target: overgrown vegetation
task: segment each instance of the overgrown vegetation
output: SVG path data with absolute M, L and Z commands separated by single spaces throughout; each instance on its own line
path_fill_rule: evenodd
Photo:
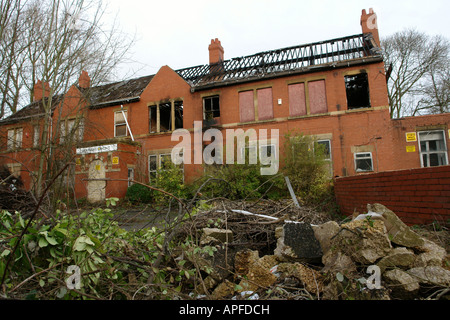
M 332 181 L 331 162 L 326 160 L 326 150 L 324 146 L 320 144 L 313 137 L 300 134 L 294 135 L 290 134 L 285 137 L 285 164 L 283 168 L 284 174 L 289 177 L 292 186 L 297 197 L 306 205 L 319 205 L 322 209 L 335 212 L 336 208 Z

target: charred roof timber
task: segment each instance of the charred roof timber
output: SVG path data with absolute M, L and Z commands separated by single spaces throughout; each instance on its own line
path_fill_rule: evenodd
M 319 68 L 336 67 L 378 61 L 382 61 L 381 52 L 371 33 L 365 33 L 351 36 L 268 51 L 223 61 L 213 64 L 209 64 L 177 70 L 176 72 L 190 84 L 194 91 L 236 82 L 253 81 L 263 77 L 268 78 L 288 74 L 315 71 Z

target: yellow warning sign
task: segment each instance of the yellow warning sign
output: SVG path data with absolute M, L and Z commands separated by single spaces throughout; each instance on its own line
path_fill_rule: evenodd
M 406 146 L 406 152 L 415 152 L 416 150 L 414 145 L 410 146 Z
M 417 139 L 416 132 L 410 132 L 406 133 L 406 141 L 408 142 L 412 142 L 417 141 Z
M 81 165 L 81 159 L 80 158 L 76 158 L 75 161 L 75 162 L 77 165 Z
M 115 165 L 119 164 L 119 157 L 116 156 L 112 158 L 112 164 L 117 164 Z
M 100 171 L 101 167 L 100 165 L 96 165 L 95 168 L 95 170 Z

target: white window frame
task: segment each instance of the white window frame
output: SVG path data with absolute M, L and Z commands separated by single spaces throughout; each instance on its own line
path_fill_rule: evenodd
M 21 127 L 15 127 L 17 128 L 12 128 L 7 130 L 7 150 L 14 150 L 22 148 L 23 136 L 23 128 Z
M 123 110 L 123 114 L 122 115 L 122 110 L 118 111 L 115 111 L 114 114 L 114 137 L 124 137 L 128 136 L 128 128 L 126 120 L 125 118 L 123 123 L 117 123 L 116 120 L 116 114 L 120 114 L 123 116 L 128 117 L 128 113 L 127 110 Z M 126 132 L 126 133 L 127 134 L 118 136 L 117 133 L 117 126 L 125 126 Z
M 318 144 L 322 142 L 324 142 L 328 143 L 329 149 L 328 147 L 329 152 L 329 156 L 328 157 L 325 153 L 325 159 L 323 160 L 332 162 L 332 157 L 331 140 L 329 139 L 319 139 L 321 140 L 317 140 L 317 142 Z
M 424 167 L 423 159 L 423 155 L 427 155 L 427 167 L 430 167 L 430 160 L 429 155 L 432 154 L 444 154 L 445 163 L 438 165 L 446 165 L 449 163 L 448 158 L 448 152 L 446 140 L 446 134 L 444 130 L 428 130 L 426 131 L 419 131 L 418 134 L 418 143 L 420 159 L 421 167 Z M 424 139 L 422 136 L 425 134 L 429 135 L 430 134 L 435 134 L 437 133 L 441 133 L 442 135 L 442 139 L 444 147 L 444 150 L 426 151 L 422 151 L 421 144 L 421 142 L 434 141 L 441 141 L 439 140 L 432 140 Z M 427 142 L 427 149 L 429 147 Z
M 372 152 L 358 152 L 354 153 L 354 161 L 355 169 L 356 173 L 363 172 L 372 172 L 374 171 L 373 160 Z M 357 161 L 360 160 L 367 160 L 365 159 L 370 159 L 371 163 L 371 169 L 369 170 L 359 170 L 357 165 Z M 366 157 L 359 157 L 358 159 L 358 155 L 366 155 Z

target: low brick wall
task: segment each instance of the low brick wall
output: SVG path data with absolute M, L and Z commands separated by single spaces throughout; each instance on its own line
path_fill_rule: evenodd
M 355 210 L 360 213 L 367 212 L 367 203 L 381 203 L 394 212 L 408 225 L 419 224 L 426 224 L 436 221 L 446 225 L 450 218 L 450 165 L 437 167 L 392 171 L 337 178 L 335 180 L 335 192 L 338 204 L 343 214 L 352 215 Z

